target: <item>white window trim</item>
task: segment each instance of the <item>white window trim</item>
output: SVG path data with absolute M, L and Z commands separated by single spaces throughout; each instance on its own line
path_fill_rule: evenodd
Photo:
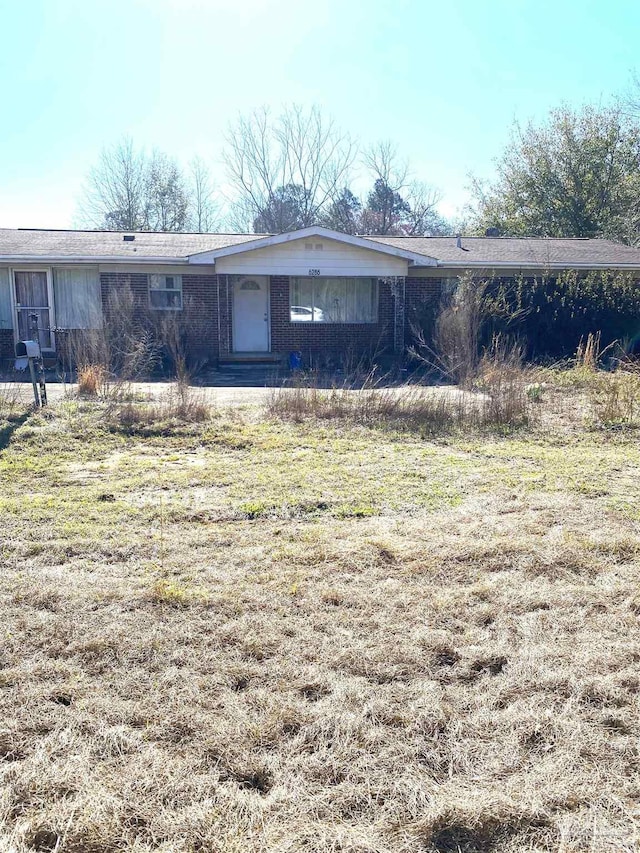
M 55 315 L 54 295 L 52 267 L 45 267 L 14 266 L 9 268 L 10 290 L 14 330 L 14 339 L 17 343 L 19 337 L 18 310 L 16 298 L 15 281 L 15 272 L 42 272 L 46 273 L 49 317 L 51 347 L 46 348 L 42 348 L 44 352 L 56 352 L 56 347 L 54 329 L 56 324 Z
M 147 275 L 148 283 L 148 299 L 149 309 L 153 311 L 171 311 L 175 312 L 183 310 L 183 279 L 182 274 L 166 273 L 151 273 Z M 151 299 L 151 291 L 164 293 L 168 292 L 173 293 L 179 292 L 180 296 L 180 306 L 170 306 L 162 307 L 153 305 Z M 154 277 L 162 278 L 165 284 L 165 287 L 160 288 L 151 286 L 151 282 Z M 177 281 L 178 287 L 170 288 L 166 288 L 166 277 L 171 277 Z
M 306 325 L 333 326 L 345 326 L 349 325 L 366 326 L 371 326 L 376 325 L 379 321 L 379 283 L 378 278 L 371 276 L 292 276 L 290 280 L 289 295 L 289 321 L 294 324 Z M 375 318 L 371 321 L 326 321 L 316 320 L 314 316 L 316 307 L 315 302 L 315 287 L 313 283 L 318 280 L 326 280 L 328 279 L 351 279 L 355 280 L 362 279 L 372 282 L 374 288 L 375 310 Z M 291 319 L 291 308 L 293 307 L 292 296 L 292 287 L 291 283 L 297 279 L 304 279 L 312 282 L 312 316 L 311 320 Z

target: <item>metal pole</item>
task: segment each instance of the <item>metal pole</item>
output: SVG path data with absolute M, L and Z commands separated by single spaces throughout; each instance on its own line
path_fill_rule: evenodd
M 36 399 L 36 405 L 40 407 L 47 405 L 47 394 L 46 389 L 44 367 L 42 355 L 42 348 L 40 344 L 40 338 L 38 326 L 38 316 L 36 312 L 29 315 L 31 330 L 32 340 L 38 343 L 40 353 L 36 363 L 37 380 L 39 387 L 39 398 Z M 34 384 L 34 392 L 36 391 L 35 386 L 35 377 L 34 372 L 33 359 L 29 359 L 30 370 L 32 374 L 32 381 Z
M 31 378 L 33 388 L 34 398 L 36 408 L 41 407 L 41 404 L 36 377 L 36 372 L 34 364 L 34 359 L 29 356 L 28 362 Z
M 41 406 L 47 406 L 47 393 L 46 388 L 44 368 L 42 356 L 40 356 L 37 361 L 37 370 L 40 394 Z

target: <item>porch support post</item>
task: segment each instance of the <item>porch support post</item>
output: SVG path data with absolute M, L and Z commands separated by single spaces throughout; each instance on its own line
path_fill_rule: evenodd
M 218 303 L 219 349 L 220 355 L 229 355 L 231 348 L 230 332 L 231 324 L 231 297 L 229 285 L 229 274 L 218 274 L 218 293 L 219 299 Z
M 382 279 L 389 285 L 393 299 L 393 349 L 396 354 L 400 354 L 404 352 L 405 344 L 405 276 L 393 276 Z

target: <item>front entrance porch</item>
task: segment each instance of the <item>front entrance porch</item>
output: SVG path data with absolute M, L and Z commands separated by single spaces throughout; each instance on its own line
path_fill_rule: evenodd
M 221 365 L 280 362 L 287 368 L 292 353 L 300 354 L 303 365 L 317 369 L 343 368 L 367 358 L 378 361 L 381 356 L 390 357 L 394 351 L 400 354 L 404 344 L 404 277 L 346 276 L 305 276 L 273 275 L 262 269 L 254 272 L 217 275 L 217 310 L 218 349 L 217 360 Z

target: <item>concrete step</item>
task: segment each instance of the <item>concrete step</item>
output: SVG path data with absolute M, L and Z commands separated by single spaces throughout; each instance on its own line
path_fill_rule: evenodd
M 216 370 L 209 371 L 199 378 L 199 383 L 219 387 L 272 387 L 280 385 L 283 379 L 283 374 L 279 369 L 278 365 L 264 366 L 249 365 L 234 369 L 227 365 L 223 365 Z
M 246 373 L 262 373 L 270 375 L 282 372 L 282 367 L 278 364 L 218 364 L 217 373 L 236 373 L 240 376 Z
M 279 365 L 282 361 L 282 355 L 278 353 L 234 353 L 226 355 L 220 356 L 218 360 L 219 364 L 226 367 L 232 365 Z

